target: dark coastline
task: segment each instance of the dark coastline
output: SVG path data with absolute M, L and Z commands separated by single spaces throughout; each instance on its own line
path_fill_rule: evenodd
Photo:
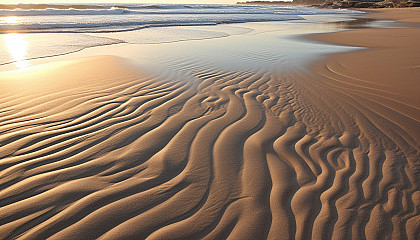
M 246 5 L 261 5 L 284 6 L 307 6 L 323 8 L 335 8 L 333 9 L 342 8 L 399 8 L 416 7 L 420 7 L 420 1 L 416 0 L 408 0 L 410 1 L 400 0 L 389 1 L 387 0 L 383 1 L 373 0 L 364 0 L 342 1 L 335 1 L 313 0 L 295 0 L 290 2 L 286 1 L 255 1 L 237 2 L 237 4 Z

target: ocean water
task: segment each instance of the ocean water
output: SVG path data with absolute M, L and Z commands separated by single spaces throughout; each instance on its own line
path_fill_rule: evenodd
M 320 9 L 304 7 L 259 6 L 225 5 L 145 4 L 115 4 L 81 5 L 29 4 L 0 4 L 0 65 L 21 62 L 25 60 L 64 54 L 81 50 L 90 47 L 120 43 L 130 43 L 145 44 L 225 37 L 245 33 L 253 30 L 240 27 L 235 27 L 235 23 L 280 21 L 285 23 L 296 22 L 324 22 L 344 20 L 348 19 L 349 14 L 356 14 L 356 11 L 344 10 Z
M 352 13 L 352 11 L 346 10 L 316 9 L 317 8 L 297 7 L 259 6 L 225 5 L 173 5 L 165 4 L 149 5 L 145 4 L 115 5 L 110 4 L 102 5 L 38 5 L 0 5 L 0 33 L 14 32 L 37 33 L 42 32 L 55 33 L 59 32 L 72 33 L 110 32 L 127 31 L 140 29 L 150 27 L 154 27 L 196 25 L 211 25 L 225 23 L 276 21 L 304 20 L 306 15 Z

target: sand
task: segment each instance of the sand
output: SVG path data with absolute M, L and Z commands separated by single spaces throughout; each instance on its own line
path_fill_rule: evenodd
M 186 65 L 186 70 L 195 68 L 188 81 L 173 81 L 184 76 L 165 74 L 157 76 L 145 70 L 134 67 L 121 58 L 109 56 L 92 57 L 54 63 L 28 70 L 0 73 L 0 239 L 276 239 L 416 239 L 420 234 L 420 94 L 420 28 L 411 27 L 402 29 L 362 29 L 309 36 L 310 40 L 363 47 L 367 49 L 329 55 L 310 65 L 307 70 L 291 69 L 287 71 L 251 71 L 239 72 L 199 68 L 192 63 Z M 419 10 L 398 10 L 390 9 L 370 16 L 401 19 L 394 11 L 404 11 L 403 21 L 418 22 Z

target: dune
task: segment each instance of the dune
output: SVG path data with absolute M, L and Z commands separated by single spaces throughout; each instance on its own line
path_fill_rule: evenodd
M 419 27 L 399 29 L 363 29 L 308 36 L 311 40 L 366 48 L 361 50 L 329 55 L 310 65 L 306 71 L 295 69 L 284 71 L 230 71 L 226 69 L 200 68 L 189 62 L 184 68 L 191 69 L 188 80 L 164 72 L 158 75 L 133 66 L 124 59 L 111 56 L 100 56 L 53 63 L 24 71 L 0 73 L 0 175 L 0 239 L 357 239 L 416 239 L 420 233 L 420 95 L 420 64 Z M 407 10 L 404 19 L 417 19 L 417 11 Z

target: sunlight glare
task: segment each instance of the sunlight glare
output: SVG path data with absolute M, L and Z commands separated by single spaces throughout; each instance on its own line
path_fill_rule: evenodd
M 27 42 L 21 34 L 11 33 L 13 34 L 4 34 L 3 36 L 5 40 L 6 44 L 7 47 L 12 59 L 15 63 L 16 66 L 21 69 L 29 66 L 29 61 L 25 60 L 27 53 L 28 42 Z
M 16 24 L 20 22 L 21 18 L 16 16 L 9 16 L 1 18 L 1 20 L 0 21 L 7 24 Z

